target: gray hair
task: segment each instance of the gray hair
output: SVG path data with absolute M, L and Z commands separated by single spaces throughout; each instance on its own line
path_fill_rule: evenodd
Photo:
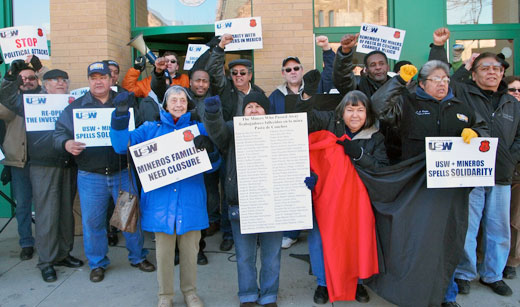
M 188 102 L 191 101 L 191 98 L 187 91 L 184 87 L 177 85 L 173 85 L 167 89 L 164 95 L 163 102 L 163 108 L 166 109 L 166 107 L 167 101 L 170 95 L 173 94 L 181 93 L 181 92 L 185 94 L 188 101 Z
M 449 73 L 449 66 L 445 63 L 441 61 L 437 60 L 432 60 L 425 63 L 420 70 L 418 76 L 418 82 L 425 82 L 426 80 L 432 72 L 438 69 L 442 69 L 446 74 L 447 76 L 451 75 Z

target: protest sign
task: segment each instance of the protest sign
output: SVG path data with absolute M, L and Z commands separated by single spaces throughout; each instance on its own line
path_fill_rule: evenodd
M 235 149 L 240 209 L 240 218 L 241 234 L 306 229 L 312 228 L 312 210 L 311 193 L 303 181 L 310 175 L 309 154 L 306 113 L 290 113 L 275 115 L 234 117 L 234 124 Z
M 209 49 L 208 45 L 202 44 L 189 44 L 188 47 L 186 55 L 183 70 L 191 70 L 194 64 L 201 55 Z
M 55 123 L 65 107 L 75 100 L 75 97 L 67 94 L 24 94 L 23 98 L 25 118 L 26 131 L 47 131 L 55 129 Z
M 384 26 L 368 24 L 363 23 L 361 26 L 360 33 L 357 46 L 356 51 L 362 53 L 368 53 L 375 50 L 382 51 L 390 59 L 399 60 L 400 54 L 402 49 L 406 31 L 404 30 L 397 29 Z
M 91 89 L 89 88 L 91 87 L 86 86 L 88 87 L 84 87 L 80 88 L 70 91 L 70 95 L 75 97 L 78 98 L 82 96 Z M 111 90 L 117 92 L 117 86 L 111 86 Z
M 427 188 L 434 188 L 466 187 L 487 186 L 494 186 L 495 166 L 495 161 L 498 139 L 485 137 L 473 138 L 469 144 L 464 143 L 461 137 L 425 137 Z
M 0 148 L 0 161 L 5 159 L 5 156 L 2 150 Z
M 87 148 L 88 147 L 111 146 L 110 134 L 111 120 L 111 116 L 115 108 L 87 108 L 83 109 L 74 109 L 73 112 L 74 136 L 74 141 L 85 143 Z M 135 129 L 134 114 L 134 109 L 130 107 L 130 117 L 128 130 L 131 131 Z
M 262 49 L 263 45 L 261 19 L 260 17 L 250 17 L 248 18 L 242 18 L 222 20 L 215 23 L 215 35 L 220 36 L 227 33 L 233 35 L 233 41 L 224 47 L 226 51 L 246 50 L 255 49 Z
M 41 59 L 49 59 L 49 54 L 46 35 L 45 34 L 43 28 L 37 28 L 33 26 L 19 26 L 17 27 L 13 27 L 0 29 L 0 46 L 2 50 L 2 56 L 6 64 L 9 64 L 13 61 L 19 59 L 25 60 L 28 55 L 35 55 Z
M 144 191 L 147 192 L 204 172 L 212 168 L 207 152 L 204 150 L 198 150 L 194 144 L 193 139 L 200 134 L 197 125 L 192 125 L 132 146 L 129 148 Z

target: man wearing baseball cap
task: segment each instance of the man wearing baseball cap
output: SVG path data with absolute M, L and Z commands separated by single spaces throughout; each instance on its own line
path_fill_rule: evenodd
M 110 196 L 116 203 L 119 190 L 129 190 L 127 159 L 126 155 L 118 155 L 111 146 L 97 147 L 88 147 L 83 143 L 74 140 L 74 133 L 73 110 L 77 109 L 114 107 L 114 103 L 125 101 L 132 107 L 135 102 L 134 96 L 126 92 L 118 94 L 111 90 L 111 72 L 106 62 L 100 61 L 89 64 L 87 72 L 90 91 L 66 107 L 56 123 L 56 129 L 54 133 L 54 149 L 61 151 L 66 151 L 73 155 L 78 167 L 78 189 L 81 205 L 85 254 L 91 269 L 90 278 L 91 282 L 99 282 L 103 280 L 105 271 L 110 262 L 107 256 L 108 246 L 105 222 Z M 147 250 L 143 248 L 143 232 L 139 229 L 134 233 L 123 232 L 129 254 L 128 258 L 132 266 L 137 267 L 144 272 L 151 272 L 155 270 L 155 266 L 146 260 Z
M 285 82 L 277 87 L 271 94 L 269 98 L 271 104 L 270 109 L 271 113 L 278 114 L 285 113 L 285 96 L 291 94 L 300 94 L 303 89 L 303 67 L 298 57 L 290 56 L 285 58 L 282 62 L 282 67 L 281 72 L 283 79 L 284 77 Z

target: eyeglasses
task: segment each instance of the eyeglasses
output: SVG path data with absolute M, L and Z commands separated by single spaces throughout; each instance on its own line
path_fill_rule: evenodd
M 175 60 L 169 60 L 169 62 L 173 64 L 177 63 L 177 61 Z M 167 61 L 168 61 L 168 60 L 167 59 Z
M 520 89 L 514 88 L 508 88 L 508 91 L 513 93 L 516 92 L 520 93 Z
M 450 79 L 451 78 L 447 77 L 442 78 L 435 76 L 428 79 L 428 77 L 426 80 L 432 81 L 436 83 L 442 83 L 440 82 L 448 84 L 450 83 Z
M 21 77 L 22 79 L 22 81 L 34 81 L 38 78 L 35 76 L 29 76 L 27 77 Z
M 68 79 L 60 78 L 50 78 L 52 79 L 48 79 L 48 81 L 51 81 L 56 83 L 61 82 L 68 82 Z
M 245 76 L 247 73 L 247 71 L 243 70 L 239 71 L 235 70 L 232 70 L 231 72 L 233 76 L 237 76 L 239 73 L 241 76 Z
M 493 71 L 494 72 L 499 73 L 503 71 L 503 67 L 502 64 L 498 63 L 483 63 L 478 66 L 478 68 L 479 70 L 485 72 Z
M 296 66 L 294 67 L 290 68 L 292 67 L 283 68 L 283 69 L 286 73 L 290 73 L 293 69 L 295 72 L 300 70 L 301 67 L 300 66 Z

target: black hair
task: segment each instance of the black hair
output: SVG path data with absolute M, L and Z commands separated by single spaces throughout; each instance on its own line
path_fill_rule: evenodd
M 336 108 L 335 111 L 338 118 L 342 119 L 347 106 L 357 106 L 361 105 L 365 107 L 366 113 L 366 118 L 365 123 L 362 129 L 368 128 L 375 124 L 376 120 L 375 116 L 372 111 L 370 99 L 362 92 L 358 90 L 354 90 L 347 93 L 342 99 Z

